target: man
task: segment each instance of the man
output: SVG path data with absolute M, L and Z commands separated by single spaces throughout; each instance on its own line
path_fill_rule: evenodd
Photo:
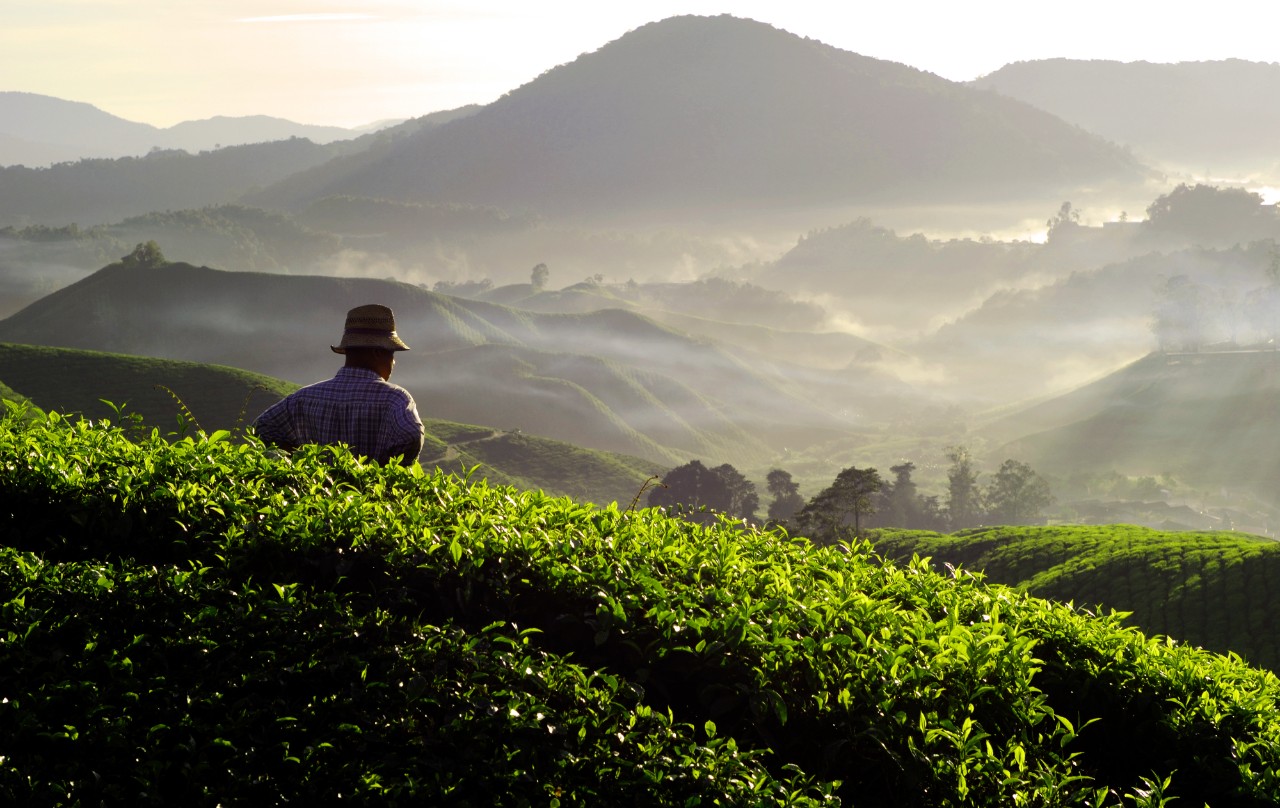
M 405 389 L 388 381 L 394 367 L 396 351 L 410 350 L 397 334 L 392 310 L 384 305 L 370 304 L 351 309 L 347 314 L 342 340 L 330 349 L 346 357 L 345 364 L 332 379 L 303 387 L 270 407 L 255 419 L 253 426 L 260 439 L 290 452 L 305 443 L 347 444 L 353 453 L 385 464 L 395 457 L 403 466 L 415 464 L 424 442 L 424 428 L 412 396 Z

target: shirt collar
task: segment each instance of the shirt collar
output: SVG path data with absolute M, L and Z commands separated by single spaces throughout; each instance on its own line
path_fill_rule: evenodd
M 381 381 L 383 380 L 380 374 L 370 369 L 342 366 L 338 371 L 335 378 L 341 377 L 350 378 L 363 378 Z

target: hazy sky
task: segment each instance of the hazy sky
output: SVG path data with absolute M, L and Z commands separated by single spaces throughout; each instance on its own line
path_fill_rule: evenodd
M 380 119 L 410 117 L 474 102 L 484 103 L 647 22 L 681 14 L 730 14 L 751 18 L 864 55 L 904 63 L 958 81 L 973 79 L 1012 61 L 1058 57 L 1164 62 L 1237 58 L 1268 62 L 1280 60 L 1280 4 L 1259 0 L 1219 0 L 1211 4 L 1140 0 L 1081 0 L 1052 4 L 1013 0 L 778 0 L 645 0 L 639 3 L 604 0 L 87 0 L 0 0 L 0 88 L 87 102 L 117 116 L 161 126 L 218 115 L 269 114 L 301 122 L 354 126 Z

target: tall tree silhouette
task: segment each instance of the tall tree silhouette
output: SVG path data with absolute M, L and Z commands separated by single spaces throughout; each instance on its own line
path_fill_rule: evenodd
M 795 517 L 802 531 L 816 542 L 827 543 L 839 541 L 847 531 L 847 523 L 852 519 L 854 536 L 860 536 L 862 517 L 875 513 L 875 496 L 883 486 L 883 481 L 875 468 L 859 469 L 855 467 L 849 467 L 839 472 L 833 483 L 813 498 Z

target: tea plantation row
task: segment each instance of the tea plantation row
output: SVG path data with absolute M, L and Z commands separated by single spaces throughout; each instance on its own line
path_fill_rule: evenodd
M 1226 531 L 1166 532 L 1132 525 L 1041 527 L 991 527 L 944 535 L 924 531 L 878 530 L 873 540 L 877 551 L 893 559 L 908 560 L 917 555 L 931 557 L 935 569 L 948 564 L 982 572 L 987 581 L 1016 587 L 1035 596 L 1087 606 L 1097 605 L 1131 614 L 1126 622 L 1148 633 L 1165 635 L 1221 653 L 1235 652 L 1252 664 L 1280 672 L 1280 543 L 1263 537 Z
M 823 549 L 774 533 L 700 527 L 648 511 L 603 509 L 444 475 L 358 464 L 340 450 L 312 447 L 285 459 L 217 434 L 171 442 L 157 434 L 50 417 L 9 417 L 0 429 L 0 804 L 204 805 L 367 802 L 391 805 L 846 805 L 850 806 L 1143 805 L 1271 806 L 1280 784 L 1280 680 L 1232 659 L 1142 636 L 1112 616 L 1095 617 L 975 580 L 936 574 L 924 562 L 882 564 L 866 545 Z

